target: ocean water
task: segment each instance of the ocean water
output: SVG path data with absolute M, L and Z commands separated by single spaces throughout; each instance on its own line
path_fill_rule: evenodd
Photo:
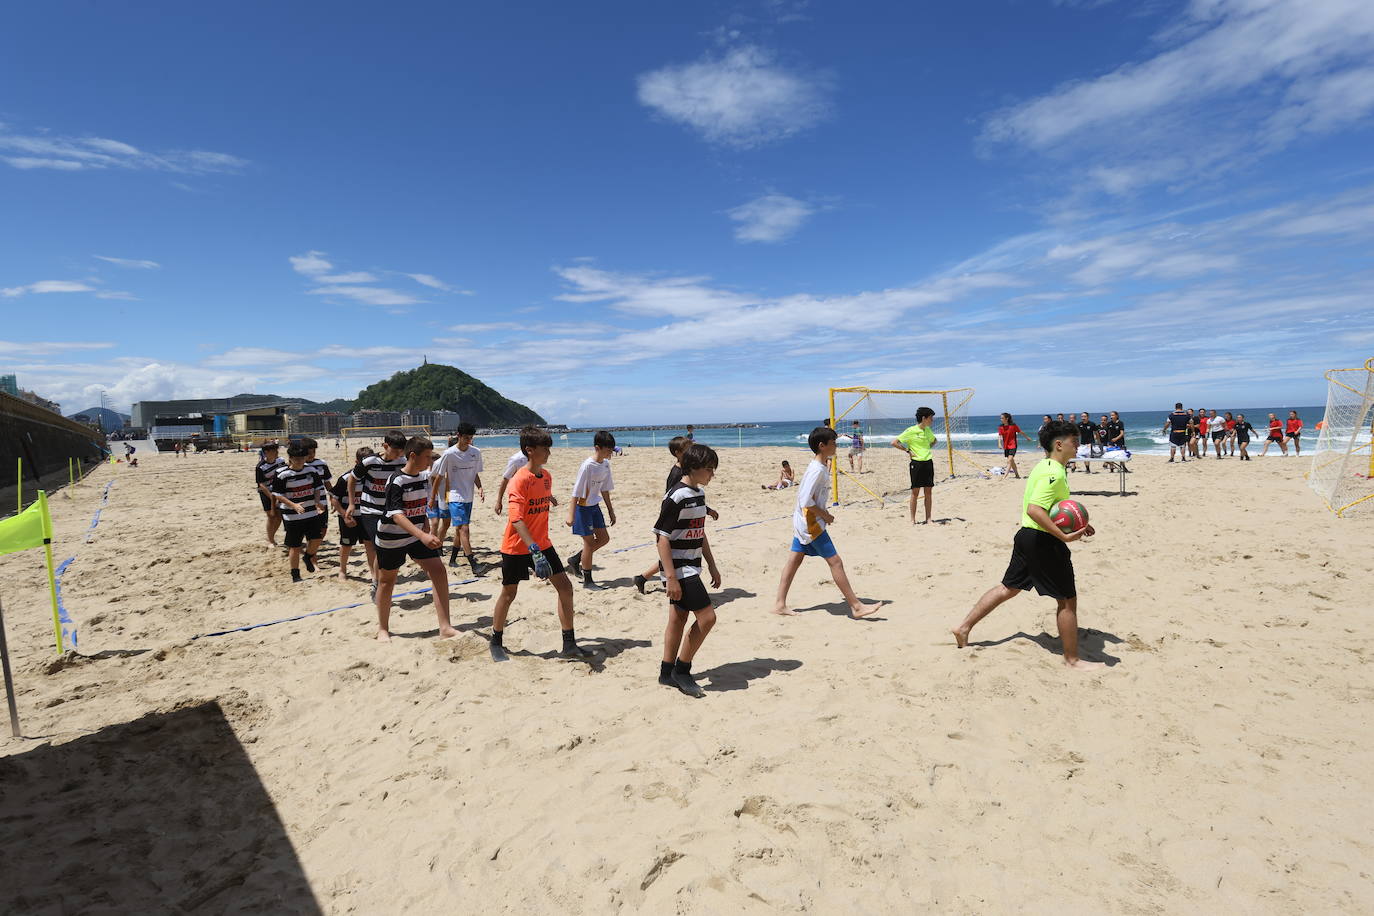
M 806 437 L 821 420 L 820 416 L 807 420 L 761 421 L 754 427 L 733 429 L 696 429 L 696 440 L 716 448 L 770 446 L 806 448 Z M 1168 452 L 1168 441 L 1161 431 L 1170 407 L 1156 411 L 1121 412 L 1121 418 L 1126 427 L 1128 448 L 1133 452 L 1156 454 Z M 1315 423 L 1323 417 L 1324 406 L 1297 407 L 1225 408 L 1236 414 L 1244 413 L 1257 432 L 1251 443 L 1251 452 L 1257 454 L 1263 445 L 1269 411 L 1284 419 L 1290 409 L 1296 409 L 1305 424 L 1304 440 L 1315 441 Z M 1001 421 L 998 415 L 969 417 L 969 437 L 964 447 L 974 450 L 1000 453 L 996 430 Z M 665 448 L 672 436 L 685 433 L 683 429 L 614 432 L 618 446 Z M 882 445 L 913 423 L 914 419 L 860 419 L 871 446 Z M 555 447 L 591 448 L 592 433 L 570 433 L 555 436 Z M 482 448 L 518 448 L 518 438 L 513 436 L 479 436 L 475 443 Z M 1041 423 L 1041 414 L 1015 416 L 1017 424 L 1033 439 Z M 937 435 L 944 437 L 941 422 L 938 417 L 935 424 Z M 843 420 L 839 425 L 842 435 L 850 425 Z M 1091 414 L 1095 423 L 1101 415 L 1101 411 Z M 1022 449 L 1033 448 L 1022 440 Z

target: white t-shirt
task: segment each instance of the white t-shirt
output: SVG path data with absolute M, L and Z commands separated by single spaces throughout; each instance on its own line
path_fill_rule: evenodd
M 516 451 L 508 460 L 503 476 L 507 480 L 511 480 L 520 469 L 528 464 L 528 458 L 520 451 Z
M 826 464 L 818 459 L 813 459 L 808 465 L 798 488 L 796 509 L 794 513 L 794 535 L 800 544 L 809 544 L 825 532 L 825 521 L 814 511 L 818 508 L 824 509 L 829 501 L 831 481 L 829 469 Z
M 598 461 L 593 457 L 588 457 L 580 467 L 573 488 L 572 495 L 574 500 L 583 499 L 587 507 L 601 504 L 602 492 L 614 490 L 610 461 Z
M 448 492 L 448 500 L 452 502 L 469 503 L 473 502 L 476 476 L 484 469 L 480 449 L 470 445 L 466 451 L 461 451 L 454 445 L 445 450 L 432 468 L 432 473 L 435 477 L 442 473 L 447 478 Z

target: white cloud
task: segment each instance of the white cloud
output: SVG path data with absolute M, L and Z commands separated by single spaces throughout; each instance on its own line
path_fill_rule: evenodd
M 333 269 L 332 263 L 324 259 L 324 252 L 311 250 L 301 255 L 288 257 L 289 261 L 296 272 L 309 276 L 316 276 L 328 273 Z
M 8 125 L 0 124 L 0 149 L 21 155 L 3 157 L 4 161 L 15 168 L 25 169 L 46 168 L 69 171 L 117 168 L 195 174 L 238 172 L 248 164 L 247 160 L 229 154 L 200 150 L 173 150 L 156 153 L 148 152 L 118 140 L 96 137 L 64 137 L 45 132 L 24 135 L 10 131 Z
M 161 265 L 154 261 L 148 260 L 128 259 L 98 255 L 94 255 L 95 258 L 121 267 L 136 269 L 158 269 Z
M 419 273 L 410 273 L 404 275 L 420 284 L 432 288 L 450 292 L 456 291 L 451 287 L 432 275 Z
M 109 349 L 117 345 L 111 342 L 45 341 L 14 341 L 0 340 L 0 353 L 9 356 L 32 356 L 47 355 L 60 352 Z
M 44 280 L 16 287 L 0 288 L 0 297 L 15 298 L 28 294 L 70 293 L 79 292 L 94 292 L 95 288 L 84 283 L 73 281 Z
M 221 368 L 226 367 L 242 368 L 247 367 L 277 366 L 301 362 L 309 358 L 307 354 L 285 351 L 277 349 L 254 347 L 235 347 L 223 353 L 209 357 L 201 361 L 202 366 Z
M 368 305 L 391 306 L 404 306 L 420 303 L 422 300 L 409 295 L 385 288 L 358 286 L 326 286 L 310 290 L 308 294 L 348 298 Z
M 692 128 L 710 142 L 747 149 L 787 138 L 821 121 L 829 112 L 829 81 L 825 76 L 791 70 L 776 62 L 773 54 L 757 46 L 747 45 L 731 49 L 722 56 L 709 55 L 691 64 L 667 66 L 638 76 L 638 101 L 664 116 Z
M 1180 183 L 1252 160 L 1307 135 L 1327 133 L 1357 122 L 1374 110 L 1374 71 L 1367 64 L 1374 51 L 1374 4 L 1364 0 L 1192 0 L 1182 18 L 1160 38 L 1161 48 L 1144 60 L 1128 63 L 1100 77 L 1070 81 L 1041 96 L 993 114 L 984 126 L 983 141 L 1014 143 L 1049 154 L 1075 153 L 1088 156 L 1088 176 L 1110 194 L 1128 193 L 1150 183 Z
M 324 275 L 316 277 L 316 282 L 322 283 L 335 284 L 370 283 L 377 282 L 378 278 L 372 274 L 364 271 L 338 274 Z
M 739 223 L 734 232 L 735 239 L 744 242 L 764 242 L 769 243 L 781 241 L 793 235 L 815 211 L 814 207 L 805 202 L 782 194 L 770 193 L 754 199 L 729 211 L 729 217 Z

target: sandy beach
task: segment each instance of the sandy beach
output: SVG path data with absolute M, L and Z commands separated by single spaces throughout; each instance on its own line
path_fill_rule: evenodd
M 654 561 L 649 544 L 669 460 L 666 450 L 634 449 L 614 462 L 618 524 L 596 565 L 607 592 L 575 591 L 578 639 L 600 652 L 593 665 L 560 661 L 552 588 L 528 584 L 516 599 L 506 637 L 512 663 L 491 664 L 485 638 L 500 571 L 472 583 L 460 567 L 453 590 L 458 639 L 439 642 L 428 594 L 398 600 L 390 645 L 377 645 L 361 555 L 347 584 L 334 580 L 337 534 L 333 519 L 320 573 L 292 585 L 283 549 L 265 546 L 250 454 L 148 457 L 136 468 L 104 466 L 74 490 L 53 496 L 58 561 L 74 555 L 62 596 L 80 628 L 80 655 L 55 656 L 41 550 L 0 557 L 0 589 L 26 738 L 0 742 L 0 805 L 7 861 L 0 897 L 5 912 L 540 912 L 1367 913 L 1374 909 L 1374 687 L 1369 589 L 1374 532 L 1367 519 L 1334 519 L 1305 484 L 1306 458 L 1176 463 L 1138 457 L 1123 498 L 1114 475 L 1071 475 L 1099 535 L 1074 547 L 1085 655 L 1110 664 L 1092 675 L 1062 668 L 1050 599 L 1025 594 L 992 613 L 961 652 L 948 631 L 1003 573 L 1020 513 L 1020 480 L 964 478 L 936 486 L 936 525 L 911 527 L 903 504 L 842 506 L 831 532 L 861 597 L 893 602 L 872 620 L 850 620 L 821 560 L 807 560 L 794 586 L 795 619 L 768 614 L 791 531 L 792 492 L 761 492 L 784 457 L 802 470 L 804 449 L 724 449 L 709 503 L 721 513 L 709 534 L 723 573 L 718 623 L 694 664 L 708 695 L 698 702 L 655 683 L 665 615 L 661 586 L 639 596 L 630 579 Z M 508 449 L 485 452 L 487 503 L 477 505 L 473 541 L 490 562 L 504 521 L 490 510 Z M 896 450 L 872 450 L 865 485 L 904 497 L 905 468 Z M 554 449 L 555 493 L 566 495 L 584 451 Z M 199 635 L 361 602 L 361 606 L 210 639 Z M 557 509 L 555 544 L 565 556 L 575 542 Z M 426 585 L 413 565 L 403 571 L 398 593 Z M 111 479 L 99 526 L 86 533 Z M 340 472 L 341 452 L 321 453 Z

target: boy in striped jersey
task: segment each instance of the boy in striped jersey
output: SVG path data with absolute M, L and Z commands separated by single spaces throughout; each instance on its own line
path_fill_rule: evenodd
M 427 511 L 430 501 L 430 468 L 434 460 L 432 440 L 422 437 L 411 437 L 404 445 L 405 460 L 403 466 L 390 477 L 384 491 L 383 512 L 376 524 L 375 548 L 379 571 L 376 598 L 379 625 L 377 640 L 385 642 L 390 640 L 389 621 L 392 594 L 399 570 L 408 556 L 418 564 L 430 579 L 438 623 L 438 638 L 457 636 L 457 630 L 451 626 L 447 574 L 440 556 L 440 539 L 430 532 Z
M 364 536 L 361 526 L 349 523 L 349 511 L 353 505 L 350 496 L 350 483 L 353 479 L 351 468 L 337 479 L 330 489 L 330 499 L 338 518 L 339 546 L 339 567 L 338 578 L 342 581 L 348 580 L 347 569 L 352 547 L 362 541 Z M 355 461 L 359 462 L 375 454 L 370 447 L 364 446 L 356 450 Z
M 687 695 L 700 698 L 706 695 L 691 674 L 692 660 L 715 623 L 715 610 L 700 575 L 703 556 L 710 576 L 712 588 L 720 588 L 721 578 L 706 536 L 705 523 L 708 512 L 703 488 L 711 481 L 718 466 L 718 456 L 709 446 L 690 442 L 680 458 L 683 475 L 679 484 L 664 498 L 654 530 L 657 550 L 665 576 L 669 608 L 658 684 L 677 688 Z M 689 613 L 696 616 L 690 629 L 686 626 Z
M 868 617 L 877 612 L 886 602 L 868 604 L 859 599 L 851 586 L 842 562 L 826 528 L 835 519 L 827 510 L 830 494 L 830 463 L 837 452 L 837 433 L 827 425 L 814 428 L 807 441 L 815 457 L 809 464 L 797 489 L 797 505 L 794 514 L 794 537 L 782 573 L 773 613 L 784 616 L 795 616 L 796 612 L 788 606 L 787 595 L 793 580 L 806 556 L 817 556 L 826 560 L 834 580 L 850 609 L 851 616 L 856 619 Z
M 520 433 L 521 452 L 529 462 L 514 474 L 509 489 L 507 522 L 501 547 L 502 569 L 502 589 L 494 606 L 490 652 L 494 661 L 503 662 L 509 659 L 503 644 L 504 627 L 509 609 L 518 591 L 520 582 L 526 580 L 532 569 L 538 578 L 551 581 L 557 594 L 557 612 L 562 632 L 562 648 L 558 654 L 564 658 L 585 659 L 593 654 L 575 643 L 572 587 L 548 535 L 549 512 L 557 503 L 552 494 L 552 476 L 545 466 L 551 453 L 552 439 L 547 431 L 527 426 Z
M 392 430 L 384 437 L 382 456 L 372 455 L 356 463 L 348 487 L 350 507 L 346 514 L 348 523 L 362 526 L 363 540 L 372 580 L 372 596 L 376 597 L 378 569 L 375 545 L 377 526 L 383 511 L 387 483 L 392 475 L 405 464 L 404 452 L 407 442 L 406 438 L 400 431 Z
M 296 442 L 288 446 L 288 463 L 273 475 L 270 486 L 275 502 L 282 506 L 285 529 L 284 543 L 288 547 L 292 582 L 301 582 L 300 567 L 303 543 L 305 564 L 308 571 L 315 572 L 314 557 L 324 533 L 321 506 L 322 481 L 317 470 L 306 465 L 308 450 L 303 443 Z
M 315 468 L 323 481 L 320 495 L 323 518 L 323 529 L 327 534 L 328 528 L 328 490 L 332 477 L 332 473 L 327 463 L 322 459 L 317 457 L 318 442 L 314 438 L 306 437 L 301 442 L 308 450 L 306 466 Z
M 267 514 L 266 527 L 267 542 L 272 546 L 276 546 L 275 536 L 282 521 L 281 514 L 270 489 L 271 479 L 284 464 L 279 455 L 279 445 L 271 441 L 262 447 L 259 460 L 255 468 L 255 483 L 260 495 L 263 511 Z

